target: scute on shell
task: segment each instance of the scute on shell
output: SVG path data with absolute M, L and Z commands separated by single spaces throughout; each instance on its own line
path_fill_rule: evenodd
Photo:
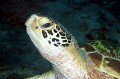
M 93 66 L 100 71 L 102 71 L 113 76 L 120 78 L 120 45 L 116 44 L 106 41 L 102 41 L 96 40 L 98 41 L 94 41 L 81 45 L 80 48 L 85 51 L 88 55 L 89 57 L 92 62 Z

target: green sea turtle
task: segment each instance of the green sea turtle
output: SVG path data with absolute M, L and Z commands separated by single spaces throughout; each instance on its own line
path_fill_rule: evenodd
M 116 79 L 120 78 L 120 46 L 118 46 L 108 42 L 96 41 L 84 44 L 79 47 L 73 35 L 68 32 L 60 23 L 53 19 L 49 17 L 44 16 L 39 14 L 33 14 L 33 15 L 29 17 L 25 24 L 26 26 L 27 32 L 29 36 L 41 55 L 45 58 L 52 64 L 53 68 L 54 69 L 50 71 L 41 75 L 39 75 L 27 78 L 28 79 Z

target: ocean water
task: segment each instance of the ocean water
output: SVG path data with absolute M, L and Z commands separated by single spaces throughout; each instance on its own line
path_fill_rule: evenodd
M 39 54 L 37 50 L 31 41 L 29 37 L 26 32 L 26 27 L 24 24 L 28 17 L 33 14 L 37 13 L 41 13 L 45 15 L 47 15 L 55 19 L 59 22 L 73 34 L 78 42 L 79 46 L 80 45 L 89 41 L 94 40 L 106 40 L 111 42 L 120 44 L 120 1 L 118 0 L 110 1 L 112 0 L 107 0 L 103 1 L 99 0 L 98 1 L 92 0 L 65 0 L 67 1 L 61 0 L 24 0 L 20 1 L 18 0 L 14 0 L 8 1 L 10 0 L 4 0 L 1 9 L 2 9 L 1 14 L 2 18 L 0 22 L 0 79 L 22 79 L 27 77 L 36 75 L 41 74 L 48 71 L 52 68 L 51 64 Z

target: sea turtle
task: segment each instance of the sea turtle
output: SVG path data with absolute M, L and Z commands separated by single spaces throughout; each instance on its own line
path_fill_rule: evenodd
M 37 14 L 33 14 L 33 15 L 29 17 L 25 24 L 26 26 L 27 32 L 29 36 L 41 55 L 45 58 L 52 64 L 53 68 L 54 69 L 50 71 L 41 75 L 33 76 L 34 77 L 29 77 L 26 79 L 116 79 L 120 78 L 120 49 L 118 44 L 118 46 L 108 42 L 100 41 L 93 41 L 80 46 L 80 48 L 77 43 L 77 42 L 72 34 L 69 33 L 60 23 L 53 19 L 49 17 L 43 15 Z

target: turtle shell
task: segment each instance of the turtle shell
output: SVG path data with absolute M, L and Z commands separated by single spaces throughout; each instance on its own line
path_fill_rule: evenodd
M 106 41 L 102 41 L 96 40 L 98 41 L 94 41 L 81 45 L 80 48 L 85 51 L 88 55 L 94 67 L 100 71 L 104 72 L 115 77 L 120 78 L 120 45 L 116 44 Z

